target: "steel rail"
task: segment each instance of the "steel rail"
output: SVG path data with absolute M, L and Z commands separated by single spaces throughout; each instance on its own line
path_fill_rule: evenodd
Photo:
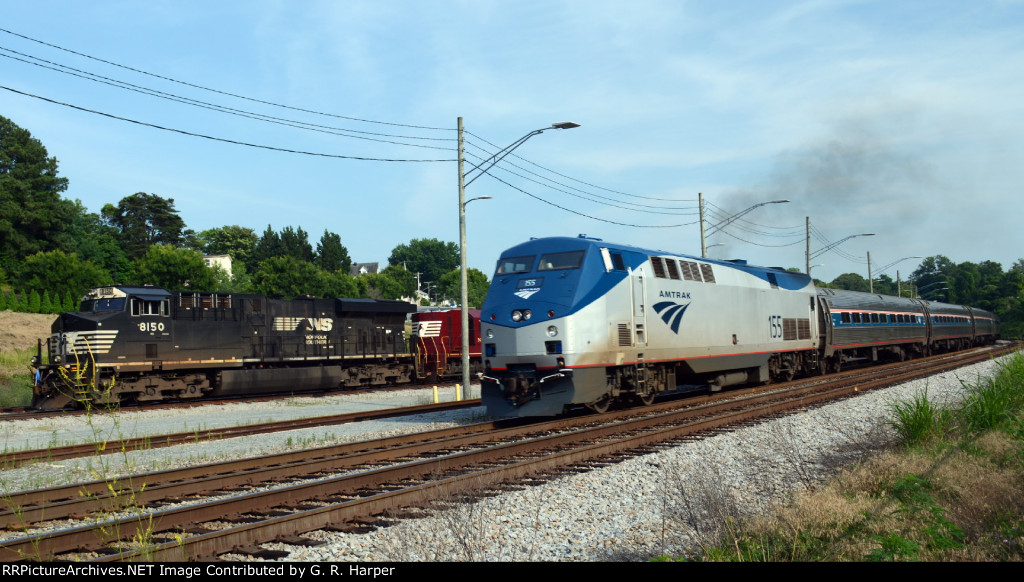
M 158 532 L 210 520 L 211 513 L 224 518 L 312 499 L 335 498 L 339 495 L 358 495 L 361 489 L 380 486 L 382 482 L 396 483 L 405 479 L 420 479 L 480 463 L 492 462 L 500 452 L 507 458 L 525 454 L 540 447 L 562 447 L 581 438 L 578 434 L 567 435 L 563 434 L 496 446 L 488 449 L 451 454 L 440 458 L 413 462 L 386 469 L 370 471 L 351 476 L 328 479 L 268 492 L 249 494 L 216 503 L 211 502 L 177 510 L 159 511 L 143 517 L 107 522 L 94 527 L 77 528 L 42 537 L 21 539 L 3 545 L 0 560 L 36 555 L 43 559 L 49 559 L 59 553 L 84 549 L 100 549 L 115 538 L 111 532 L 118 531 L 120 539 L 130 538 L 142 532 Z M 756 411 L 728 412 L 715 427 L 761 415 L 776 414 L 788 408 L 808 406 L 813 402 L 866 389 L 866 384 L 854 382 L 846 387 L 834 389 L 807 387 L 801 391 L 820 393 L 801 396 L 788 406 L 776 403 L 763 404 Z M 587 438 L 607 438 L 609 434 L 638 429 L 643 425 L 680 421 L 678 419 L 707 413 L 711 407 L 702 406 L 657 416 L 586 430 Z M 212 555 L 205 550 L 189 550 L 189 557 L 200 558 L 230 551 L 223 544 Z M 780 393 L 756 395 L 746 402 L 780 397 Z M 184 546 L 191 547 L 193 537 L 170 544 L 179 549 Z M 906 380 L 902 378 L 887 377 L 877 383 L 884 385 Z M 156 554 L 153 547 L 144 550 L 146 557 L 172 554 Z M 674 433 L 658 432 L 662 436 L 646 442 L 657 442 Z M 271 541 L 279 534 L 263 534 L 262 542 Z M 936 372 L 917 370 L 911 374 L 921 376 Z M 691 429 L 699 432 L 711 425 L 701 424 Z M 735 400 L 718 406 L 737 407 Z M 943 367 L 955 367 L 963 363 L 948 362 Z M 181 554 L 169 557 L 155 559 L 181 559 Z M 291 535 L 309 530 L 293 530 Z M 989 354 L 981 354 L 974 357 L 987 358 Z M 270 532 L 276 532 L 276 526 L 271 526 Z M 267 523 L 276 523 L 274 517 Z

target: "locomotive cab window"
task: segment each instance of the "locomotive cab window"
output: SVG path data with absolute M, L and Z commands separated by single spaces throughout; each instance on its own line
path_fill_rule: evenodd
M 168 316 L 168 300 L 149 300 L 133 297 L 131 300 L 131 314 L 134 316 Z
M 520 273 L 527 273 L 531 271 L 535 256 L 523 256 L 521 257 L 513 257 L 500 259 L 496 271 L 498 275 Z
M 83 301 L 80 305 L 79 311 L 84 312 L 121 311 L 125 308 L 125 298 L 105 298 L 103 299 L 89 300 Z
M 584 251 L 573 251 L 557 253 L 550 253 L 541 256 L 538 271 L 561 270 L 577 269 L 581 266 L 584 254 Z

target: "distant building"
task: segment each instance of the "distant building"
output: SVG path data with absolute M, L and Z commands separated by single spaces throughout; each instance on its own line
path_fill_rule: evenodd
M 204 255 L 204 261 L 207 267 L 213 268 L 218 267 L 222 269 L 230 276 L 232 273 L 232 260 L 230 255 L 226 254 L 219 255 Z
M 350 276 L 357 276 L 367 274 L 377 274 L 379 271 L 379 263 L 375 262 L 371 263 L 353 263 L 350 269 Z

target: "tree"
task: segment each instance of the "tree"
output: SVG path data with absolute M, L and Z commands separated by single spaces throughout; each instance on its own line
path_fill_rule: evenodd
M 321 269 L 327 271 L 341 271 L 347 273 L 351 266 L 351 260 L 347 249 L 343 246 L 339 235 L 325 230 L 317 245 L 315 261 L 316 265 Z
M 255 272 L 262 263 L 271 258 L 280 256 L 284 253 L 280 237 L 269 224 L 257 243 L 253 253 L 251 271 Z
M 302 261 L 288 255 L 269 258 L 261 263 L 252 278 L 253 287 L 256 292 L 268 295 L 280 295 L 287 299 L 309 295 L 320 297 L 324 295 L 323 279 L 315 266 L 310 263 Z
M 468 294 L 468 307 L 479 308 L 485 299 L 489 286 L 488 278 L 483 272 L 470 267 L 467 272 Z M 445 297 L 458 303 L 460 296 L 460 289 L 461 279 L 459 270 L 456 269 L 442 276 L 439 281 L 440 293 Z
M 111 275 L 103 268 L 90 261 L 80 259 L 75 253 L 69 254 L 56 250 L 52 251 L 37 253 L 27 258 L 19 276 L 19 286 L 23 288 L 42 289 L 52 292 L 54 297 L 61 297 L 68 293 L 80 298 L 89 289 L 112 283 Z
M 390 255 L 389 264 L 395 266 L 403 266 L 408 271 L 421 274 L 421 281 L 426 282 L 436 281 L 443 275 L 458 267 L 460 263 L 460 254 L 458 244 L 451 242 L 443 242 L 437 239 L 413 239 L 407 244 L 402 244 L 395 247 Z
M 254 262 L 255 248 L 260 239 L 253 229 L 236 225 L 231 225 L 205 230 L 196 235 L 195 242 L 198 250 L 208 255 L 226 254 L 231 256 L 233 265 L 237 263 L 242 263 L 248 271 L 252 271 L 257 266 Z
M 166 244 L 158 244 L 150 247 L 146 254 L 135 262 L 135 271 L 131 279 L 137 285 L 148 284 L 170 290 L 192 289 L 199 291 L 214 291 L 217 285 L 217 279 L 213 270 L 207 267 L 201 253 L 188 249 L 177 248 Z
M 89 261 L 111 273 L 126 273 L 130 271 L 131 262 L 120 245 L 120 233 L 118 229 L 106 223 L 99 214 L 88 212 L 79 199 L 73 202 L 75 212 L 68 228 L 72 243 L 60 249 L 69 254 L 77 254 L 78 258 L 84 261 Z
M 284 254 L 291 256 L 301 261 L 312 263 L 314 259 L 312 246 L 309 242 L 307 233 L 300 227 L 294 229 L 290 226 L 283 228 L 280 234 L 281 249 Z
M 869 284 L 861 275 L 854 273 L 845 273 L 835 278 L 830 284 L 833 288 L 865 292 L 869 292 Z
M 101 211 L 104 222 L 119 231 L 121 244 L 128 257 L 134 260 L 148 253 L 151 246 L 159 244 L 178 247 L 183 245 L 192 231 L 185 231 L 185 222 L 178 214 L 173 199 L 165 199 L 157 195 L 138 192 L 121 200 L 117 206 L 106 204 Z
M 0 116 L 0 267 L 9 272 L 14 271 L 21 257 L 57 248 L 68 240 L 66 226 L 70 223 L 74 210 L 72 205 L 60 196 L 68 188 L 68 179 L 58 176 L 58 164 L 56 158 L 48 156 L 46 148 L 26 130 L 17 126 L 10 119 Z

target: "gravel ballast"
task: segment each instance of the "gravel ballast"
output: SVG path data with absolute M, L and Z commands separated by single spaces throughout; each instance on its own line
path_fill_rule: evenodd
M 693 550 L 695 530 L 707 526 L 707 512 L 726 504 L 749 516 L 764 513 L 791 495 L 821 482 L 841 464 L 856 460 L 886 437 L 893 404 L 925 393 L 932 402 L 953 402 L 963 397 L 963 385 L 994 374 L 998 361 L 987 361 L 926 379 L 864 394 L 805 412 L 663 449 L 610 466 L 554 478 L 467 504 L 454 503 L 447 509 L 437 508 L 420 519 L 406 519 L 368 533 L 310 532 L 304 536 L 328 542 L 315 548 L 265 544 L 266 548 L 290 550 L 289 561 L 442 561 L 446 560 L 573 561 L 644 560 L 660 554 L 680 555 Z M 39 465 L 0 472 L 0 485 L 6 492 L 84 480 L 131 469 L 136 472 L 296 448 L 424 430 L 485 419 L 482 408 L 231 439 Z M 242 418 L 254 422 L 346 412 L 357 406 L 400 406 L 430 402 L 430 389 L 336 397 L 336 401 L 297 398 L 281 404 L 260 403 L 202 407 L 186 415 L 181 411 L 122 412 L 116 423 L 106 422 L 102 430 L 118 432 L 117 438 L 226 426 Z M 97 428 L 71 418 L 8 422 L 2 429 L 7 449 L 38 448 L 21 444 L 31 439 L 94 440 Z M 252 560 L 247 556 L 223 556 L 227 559 Z

